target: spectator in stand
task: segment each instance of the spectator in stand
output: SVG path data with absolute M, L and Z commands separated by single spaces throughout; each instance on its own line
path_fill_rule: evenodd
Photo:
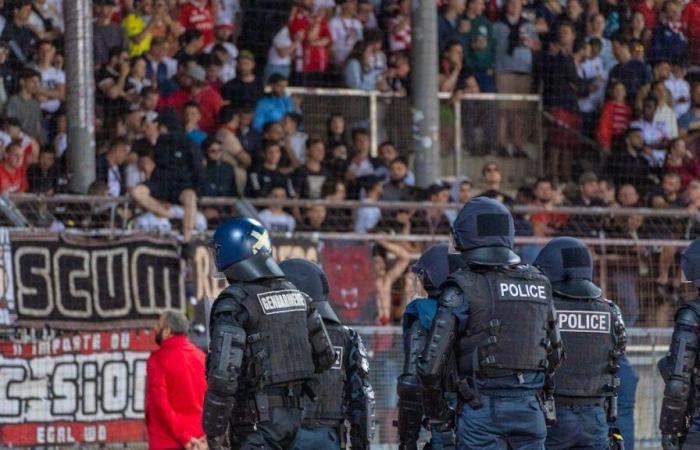
M 466 50 L 462 34 L 470 32 L 470 25 L 469 21 L 462 18 L 466 8 L 466 0 L 446 0 L 442 13 L 438 16 L 438 51 L 443 52 L 449 42 L 456 41 L 463 45 L 463 50 Z
M 609 176 L 618 187 L 624 184 L 630 184 L 639 189 L 644 195 L 657 181 L 649 161 L 644 157 L 643 153 L 645 148 L 642 132 L 639 128 L 630 127 L 627 131 L 623 140 L 618 148 L 614 150 L 612 156 L 608 161 L 607 172 Z
M 107 151 L 97 157 L 96 166 L 96 180 L 106 183 L 108 187 L 108 194 L 113 197 L 117 197 L 126 193 L 125 163 L 131 150 L 128 142 L 121 138 L 117 138 L 109 143 Z
M 126 85 L 130 70 L 130 61 L 128 53 L 122 49 L 115 48 L 111 52 L 107 64 L 103 65 L 97 74 L 96 83 L 98 90 L 96 95 L 97 105 L 102 107 L 102 115 L 105 122 L 104 128 L 108 129 L 123 114 L 129 111 L 130 105 L 126 98 Z
M 199 30 L 191 29 L 184 32 L 179 39 L 179 50 L 174 56 L 180 66 L 185 66 L 192 62 L 198 63 L 201 53 L 201 52 L 204 47 L 204 39 L 202 34 Z
M 652 195 L 651 206 L 656 209 L 681 209 L 686 207 L 685 203 L 680 194 L 681 190 L 681 177 L 676 173 L 667 173 L 663 176 L 660 189 Z M 658 275 L 655 281 L 656 292 L 662 300 L 669 298 L 677 298 L 677 289 L 680 283 L 680 278 L 676 281 L 670 281 L 670 271 L 676 255 L 676 248 L 671 246 L 660 246 Z M 656 239 L 676 239 L 682 234 L 682 224 L 677 220 L 666 218 L 656 218 L 651 226 Z
M 27 178 L 29 185 L 29 192 L 41 195 L 53 196 L 56 191 L 58 176 L 58 169 L 56 165 L 56 154 L 52 148 L 44 148 L 40 150 L 38 163 L 29 166 L 27 170 Z
M 196 64 L 190 64 L 188 71 L 192 83 L 189 90 L 190 98 L 200 105 L 201 119 L 198 126 L 206 133 L 215 133 L 217 129 L 217 120 L 219 112 L 224 103 L 222 98 L 218 92 L 207 84 L 206 73 L 202 67 Z
M 451 187 L 450 200 L 457 206 L 454 208 L 446 209 L 443 213 L 448 217 L 450 224 L 453 224 L 459 212 L 465 203 L 469 201 L 473 196 L 473 185 L 468 176 L 459 176 L 453 183 Z
M 242 50 L 239 55 L 238 60 L 238 69 L 236 78 L 224 84 L 221 89 L 222 95 L 227 103 L 235 107 L 253 109 L 257 103 L 259 99 L 263 96 L 264 90 L 262 83 L 255 74 L 255 59 L 253 54 L 247 50 Z
M 580 1 L 578 0 L 567 0 L 565 11 L 559 16 L 557 26 L 564 22 L 572 23 L 574 34 L 582 37 L 585 35 L 587 27 L 586 15 Z
M 478 83 L 480 92 L 496 92 L 496 84 L 494 74 L 495 48 L 494 33 L 492 27 L 492 23 L 483 15 L 485 7 L 485 0 L 468 0 L 465 18 L 469 20 L 470 30 L 465 34 L 467 48 L 466 59 L 468 68 L 472 73 Z
M 662 79 L 671 93 L 673 102 L 673 108 L 677 118 L 679 118 L 689 110 L 690 106 L 690 84 L 684 79 L 687 75 L 687 60 L 673 62 L 670 68 L 670 74 L 667 76 L 662 75 Z
M 296 165 L 303 163 L 305 159 L 306 147 L 308 138 L 308 134 L 300 130 L 302 120 L 302 116 L 295 112 L 286 112 L 282 120 L 282 123 L 286 137 L 285 142 L 285 147 L 287 147 L 291 150 L 293 155 L 296 160 Z
M 685 190 L 693 179 L 700 179 L 700 164 L 690 151 L 688 151 L 684 139 L 680 138 L 671 140 L 663 169 L 663 173 L 677 173 L 680 177 L 682 190 Z
M 236 78 L 236 66 L 238 54 L 238 49 L 232 41 L 233 33 L 233 25 L 226 23 L 220 23 L 215 26 L 214 33 L 215 40 L 203 49 L 206 53 L 218 56 L 222 65 L 219 75 L 222 84 Z
M 648 53 L 648 60 L 652 64 L 662 60 L 673 61 L 687 58 L 688 46 L 687 40 L 682 30 L 680 20 L 680 7 L 674 0 L 666 0 L 663 4 L 662 13 L 660 21 L 653 30 L 651 47 Z
M 679 117 L 678 121 L 679 135 L 681 137 L 689 137 L 689 142 L 694 141 L 697 136 L 696 132 L 700 129 L 700 82 L 695 82 L 691 88 L 691 106 L 686 113 Z
M 582 118 L 582 130 L 586 136 L 595 136 L 595 131 L 597 127 L 597 122 L 601 108 L 605 99 L 605 92 L 607 85 L 608 72 L 604 67 L 603 61 L 600 56 L 601 48 L 601 41 L 596 38 L 591 38 L 586 46 L 584 40 L 580 39 L 576 41 L 574 55 L 574 59 L 576 63 L 577 73 L 581 81 L 581 91 L 579 92 L 578 105 Z
M 135 201 L 146 210 L 162 218 L 183 218 L 182 238 L 185 243 L 190 242 L 195 224 L 197 208 L 197 199 L 195 191 L 199 186 L 204 167 L 201 149 L 187 138 L 182 131 L 175 112 L 171 110 L 166 110 L 157 115 L 156 119 L 158 126 L 153 134 L 157 135 L 154 151 L 156 167 L 150 179 L 143 184 L 136 186 L 131 193 Z M 167 207 L 163 202 L 174 205 L 179 203 L 182 207 Z
M 687 38 L 691 64 L 696 65 L 700 65 L 700 0 L 689 0 L 686 4 L 682 12 L 681 19 Z
M 161 95 L 168 96 L 177 88 L 176 84 L 173 80 L 178 71 L 178 63 L 175 59 L 168 56 L 169 44 L 164 38 L 157 37 L 153 39 L 149 50 L 145 55 L 148 64 L 146 71 L 147 77 L 155 81 Z
M 152 33 L 154 29 L 168 12 L 167 9 L 162 9 L 156 12 L 153 6 L 153 0 L 134 0 L 134 8 L 122 21 L 122 25 L 130 41 L 129 48 L 129 55 L 132 57 L 141 55 L 149 50 L 153 37 Z
M 294 172 L 295 188 L 298 193 L 300 198 L 320 199 L 322 188 L 328 176 L 328 172 L 323 165 L 325 157 L 325 145 L 321 139 L 312 137 L 307 139 L 306 144 L 306 157 L 303 165 Z
M 559 213 L 547 212 L 538 212 L 531 215 L 530 220 L 533 230 L 534 236 L 543 237 L 556 235 L 557 231 L 565 225 L 568 219 L 567 215 Z M 531 205 L 544 208 L 545 210 L 550 211 L 557 205 L 557 188 L 552 180 L 548 178 L 539 178 L 535 183 L 533 189 L 534 200 Z
M 237 184 L 237 189 L 239 193 L 244 191 L 247 178 L 247 169 L 251 166 L 252 160 L 250 155 L 243 146 L 238 136 L 240 129 L 241 114 L 228 105 L 220 109 L 219 118 L 219 128 L 215 136 L 221 144 L 223 152 L 222 160 L 234 167 Z
M 626 89 L 623 81 L 615 81 L 608 86 L 608 99 L 604 105 L 599 121 L 597 131 L 597 139 L 602 149 L 605 153 L 610 154 L 613 147 L 613 143 L 623 135 L 628 128 L 632 117 L 632 108 L 625 103 L 626 93 Z
M 677 116 L 671 107 L 672 103 L 671 95 L 665 85 L 662 81 L 654 81 L 647 90 L 650 94 L 656 98 L 658 105 L 654 115 L 654 122 L 663 123 L 666 130 L 667 130 L 669 139 L 674 139 L 678 137 Z
M 437 207 L 420 208 L 411 218 L 411 231 L 414 233 L 420 233 L 434 235 L 448 235 L 452 226 L 449 218 L 445 212 L 445 208 Z M 427 195 L 427 200 L 432 204 L 445 204 L 449 203 L 450 197 L 450 186 L 443 184 L 433 184 L 428 188 Z
M 601 48 L 600 57 L 602 58 L 604 69 L 607 74 L 614 66 L 617 62 L 613 54 L 613 49 L 611 41 L 605 36 L 605 27 L 606 23 L 604 15 L 598 13 L 592 15 L 589 20 L 589 29 L 587 37 L 589 42 L 593 39 L 598 39 L 601 44 Z
M 513 198 L 501 190 L 502 175 L 499 167 L 496 162 L 486 162 L 482 168 L 481 173 L 485 187 L 485 190 L 478 195 L 480 196 L 492 198 L 508 206 L 512 205 L 515 202 Z
M 349 165 L 348 156 L 348 146 L 341 143 L 335 143 L 332 147 L 326 146 L 330 151 L 330 157 L 326 159 L 325 166 L 328 171 L 330 178 L 344 180 Z
M 93 24 L 93 39 L 94 61 L 95 67 L 98 68 L 108 61 L 110 51 L 115 48 L 127 48 L 129 42 L 125 30 L 118 24 L 113 21 L 113 16 L 116 4 L 116 0 L 96 0 L 94 3 L 95 17 Z
M 378 241 L 373 250 L 373 271 L 376 277 L 375 284 L 378 318 L 379 325 L 386 326 L 390 324 L 392 320 L 392 289 L 394 285 L 403 275 L 411 261 L 410 253 L 400 243 L 384 241 Z M 396 256 L 396 260 L 389 270 L 387 262 L 387 252 L 391 252 Z
M 295 36 L 301 31 L 304 37 L 301 48 L 296 59 L 294 70 L 296 83 L 307 86 L 325 85 L 326 80 L 326 71 L 330 64 L 329 50 L 332 44 L 332 37 L 325 14 L 312 12 L 313 0 L 299 0 L 298 4 L 293 8 L 289 25 L 290 36 Z
M 606 205 L 600 197 L 600 191 L 599 180 L 596 174 L 592 172 L 586 172 L 579 177 L 578 184 L 578 191 L 576 196 L 572 201 L 572 206 L 587 207 L 602 207 Z
M 345 177 L 347 181 L 353 183 L 359 178 L 374 174 L 374 166 L 369 155 L 371 142 L 369 132 L 365 129 L 355 129 L 352 133 L 352 140 L 354 153 L 352 158 L 349 163 Z
M 329 177 L 324 184 L 321 195 L 324 200 L 338 203 L 347 200 L 347 189 L 342 179 Z M 354 220 L 352 211 L 346 208 L 339 208 L 329 207 L 327 212 L 329 217 L 332 217 L 333 226 L 336 231 L 349 231 L 353 229 L 354 225 Z
M 196 30 L 202 33 L 204 40 L 204 45 L 209 45 L 214 39 L 214 20 L 218 13 L 219 0 L 188 0 L 190 1 L 180 2 L 179 20 L 181 25 L 187 30 Z
M 265 210 L 260 211 L 259 216 L 261 222 L 269 232 L 290 233 L 294 232 L 296 226 L 296 222 L 293 216 L 285 212 L 282 206 L 277 202 L 287 200 L 287 192 L 284 186 L 274 186 L 267 197 L 268 198 L 277 201 L 276 203 L 269 206 Z
M 364 29 L 376 29 L 378 26 L 378 21 L 375 14 L 374 9 L 373 0 L 358 0 L 358 19 L 362 24 Z
M 571 179 L 574 154 L 577 154 L 578 140 L 575 134 L 581 129 L 581 117 L 578 111 L 577 95 L 581 84 L 573 57 L 576 34 L 573 24 L 569 22 L 560 22 L 557 31 L 557 42 L 551 42 L 549 51 L 543 56 L 542 67 L 543 104 L 552 116 L 554 122 L 550 130 L 547 156 L 549 172 L 556 180 L 567 181 Z M 577 44 L 582 46 L 582 40 Z
M 7 2 L 6 9 L 10 14 L 11 19 L 5 26 L 0 37 L 2 41 L 7 42 L 11 51 L 10 66 L 16 71 L 27 65 L 33 60 L 39 38 L 28 22 L 30 16 L 32 11 L 32 4 L 31 0 L 18 0 L 11 3 Z
M 416 200 L 415 191 L 412 184 L 409 184 L 409 175 L 408 164 L 405 158 L 398 156 L 390 163 L 389 170 L 389 176 L 384 186 L 381 198 L 382 201 L 409 201 Z
M 10 50 L 6 42 L 0 41 L 0 110 L 4 110 L 4 107 L 9 97 L 14 91 L 16 83 L 16 74 L 8 63 L 8 59 Z
M 28 160 L 20 144 L 13 142 L 6 146 L 2 163 L 0 166 L 0 194 L 20 192 L 26 192 L 29 186 L 27 178 L 27 172 Z
M 641 61 L 632 57 L 632 53 L 631 44 L 623 34 L 616 34 L 612 39 L 613 47 L 613 51 L 618 63 L 610 72 L 609 77 L 609 83 L 619 81 L 625 84 L 627 95 L 626 99 L 628 104 L 633 104 L 639 89 L 644 85 L 651 82 L 651 73 L 648 67 Z
M 379 222 L 382 216 L 381 210 L 374 204 L 380 200 L 382 194 L 384 183 L 380 178 L 373 175 L 366 175 L 359 180 L 362 185 L 362 198 L 361 203 L 364 205 L 357 209 L 354 231 L 357 233 L 366 233 L 375 228 Z
M 154 153 L 153 149 L 146 146 L 138 146 L 134 145 L 133 152 L 137 156 L 137 161 L 127 166 L 125 171 L 127 191 L 130 193 L 134 187 L 149 180 L 155 168 Z
M 155 330 L 155 339 L 159 348 L 152 352 L 147 361 L 145 405 L 145 418 L 148 434 L 148 448 L 155 450 L 182 448 L 189 450 L 198 450 L 202 447 L 206 448 L 206 437 L 201 425 L 202 407 L 207 386 L 205 375 L 205 354 L 188 340 L 189 323 L 185 315 L 175 311 L 165 311 L 159 318 Z
M 263 82 L 267 83 L 271 75 L 275 74 L 279 74 L 288 79 L 291 75 L 292 58 L 301 47 L 304 36 L 304 32 L 300 30 L 295 36 L 290 36 L 289 27 L 285 24 L 273 38 L 272 45 L 269 50 L 268 55 L 267 64 L 264 71 Z
M 207 138 L 201 146 L 206 158 L 206 166 L 203 175 L 202 181 L 199 187 L 199 194 L 203 197 L 238 197 L 236 178 L 235 173 L 231 165 L 222 160 L 223 151 L 221 142 L 213 138 Z M 205 210 L 205 216 L 211 220 L 214 216 L 209 210 Z M 218 214 L 214 215 L 218 218 Z
M 356 43 L 348 58 L 344 71 L 344 81 L 346 86 L 351 89 L 357 89 L 367 91 L 378 89 L 383 90 L 387 90 L 388 86 L 380 84 L 382 83 L 381 73 L 374 69 L 372 65 L 373 53 L 375 48 L 369 41 L 361 41 Z
M 378 146 L 378 154 L 379 158 L 376 162 L 375 175 L 382 177 L 385 181 L 390 178 L 391 170 L 391 163 L 399 157 L 399 152 L 393 142 L 389 141 L 385 141 Z M 410 186 L 415 186 L 415 176 L 412 171 L 408 170 L 406 176 L 406 184 Z
M 147 60 L 143 55 L 132 59 L 131 64 L 130 73 L 125 86 L 126 99 L 130 102 L 130 110 L 141 107 L 140 106 L 142 99 L 142 93 L 144 89 L 152 87 L 152 81 L 147 76 Z
M 338 145 L 342 145 L 349 147 L 351 143 L 349 137 L 344 116 L 340 113 L 331 113 L 326 122 L 326 131 L 327 135 L 326 140 L 326 148 L 331 149 Z
M 264 145 L 264 158 L 259 167 L 249 172 L 246 187 L 246 197 L 257 198 L 268 197 L 273 188 L 277 186 L 285 186 L 289 197 L 296 197 L 295 191 L 291 183 L 291 179 L 279 171 L 279 165 L 281 158 L 281 149 L 279 143 L 272 141 L 266 141 Z
M 199 124 L 202 118 L 200 108 L 198 102 L 190 101 L 184 105 L 183 116 L 183 122 L 184 130 L 188 138 L 190 138 L 195 144 L 200 145 L 207 137 L 207 133 L 206 133 L 200 129 Z
M 321 205 L 316 205 L 305 209 L 304 216 L 302 222 L 297 228 L 297 231 L 316 232 L 320 232 L 337 231 L 337 227 L 328 219 L 328 212 L 326 207 Z
M 338 72 L 343 68 L 347 59 L 356 43 L 363 40 L 363 30 L 361 22 L 357 18 L 357 9 L 358 5 L 357 0 L 338 0 L 339 10 L 338 14 L 331 19 L 328 26 L 332 37 L 332 62 Z
M 652 34 L 650 29 L 646 27 L 644 16 L 639 12 L 633 12 L 630 24 L 630 28 L 626 34 L 631 43 L 637 42 L 647 46 L 651 44 L 651 38 Z
M 641 130 L 645 146 L 650 147 L 653 153 L 652 165 L 655 166 L 661 164 L 665 156 L 664 148 L 666 147 L 670 139 L 670 134 L 665 123 L 656 121 L 655 114 L 657 110 L 658 102 L 654 96 L 647 96 L 643 102 L 642 116 L 638 120 L 634 121 L 630 124 L 631 127 Z M 652 156 L 645 151 L 646 156 Z
M 296 111 L 296 107 L 291 97 L 286 94 L 288 83 L 287 79 L 278 74 L 273 74 L 270 78 L 268 83 L 270 90 L 269 94 L 263 97 L 257 102 L 253 122 L 253 128 L 259 132 L 269 123 L 281 121 L 286 113 Z
M 37 98 L 40 88 L 40 74 L 32 69 L 24 69 L 19 75 L 19 80 L 20 88 L 18 92 L 9 98 L 5 106 L 5 116 L 16 118 L 19 122 L 21 129 L 40 142 L 44 142 L 44 137 L 42 126 L 42 114 L 40 102 Z
M 506 0 L 502 20 L 494 25 L 493 29 L 495 44 L 495 65 L 497 92 L 501 93 L 524 94 L 531 94 L 532 84 L 533 55 L 541 49 L 541 44 L 534 25 L 522 15 L 522 2 L 518 0 Z M 499 129 L 498 145 L 502 154 L 514 155 L 518 149 L 521 153 L 526 141 L 525 134 L 528 110 L 522 107 L 521 103 L 515 102 L 503 106 L 499 116 Z
M 632 4 L 632 11 L 640 13 L 644 19 L 644 23 L 647 29 L 654 29 L 656 25 L 657 16 L 656 9 L 655 0 L 636 0 L 630 3 Z
M 399 52 L 406 52 L 410 50 L 412 45 L 411 22 L 411 4 L 410 0 L 398 0 L 397 4 L 389 11 L 390 17 L 387 22 L 388 34 L 388 44 L 389 52 L 393 55 Z

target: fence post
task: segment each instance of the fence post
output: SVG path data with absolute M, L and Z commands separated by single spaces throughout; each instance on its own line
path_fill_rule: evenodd
M 369 95 L 369 103 L 370 136 L 371 144 L 370 153 L 372 157 L 377 157 L 378 151 L 378 135 L 379 131 L 377 101 L 377 90 L 372 90 Z
M 94 74 L 92 23 L 92 0 L 72 0 L 64 2 L 65 11 L 66 101 L 68 124 L 67 130 L 68 138 L 68 159 L 70 175 L 69 186 L 70 191 L 78 193 L 86 193 L 90 184 L 95 180 L 94 104 L 94 93 L 95 89 Z

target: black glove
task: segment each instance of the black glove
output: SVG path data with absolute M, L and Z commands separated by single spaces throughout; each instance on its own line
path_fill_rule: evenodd
M 218 436 L 212 437 L 214 436 L 207 436 L 207 440 L 208 448 L 210 450 L 223 450 L 224 448 L 225 434 L 224 435 Z

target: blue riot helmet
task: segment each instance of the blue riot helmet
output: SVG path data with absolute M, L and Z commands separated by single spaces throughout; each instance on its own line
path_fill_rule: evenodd
M 448 254 L 449 246 L 446 244 L 437 244 L 425 251 L 412 267 L 412 271 L 419 277 L 424 288 L 430 297 L 436 297 L 440 287 L 447 278 L 450 272 L 448 261 Z
M 256 220 L 246 217 L 236 217 L 226 221 L 217 228 L 211 241 L 210 246 L 216 270 L 221 273 L 230 281 L 252 281 L 265 278 L 273 278 L 284 277 L 284 274 L 272 257 L 272 251 L 269 234 L 263 225 Z
M 297 287 L 301 291 L 308 295 L 312 300 L 312 304 L 322 318 L 340 324 L 340 320 L 331 306 L 329 302 L 329 286 L 327 277 L 325 273 L 318 265 L 303 259 L 289 259 L 280 263 L 279 267 L 283 270 L 285 277 Z
M 554 292 L 560 295 L 571 298 L 582 298 L 586 299 L 597 298 L 602 295 L 602 290 L 592 282 L 593 272 L 592 258 L 586 245 L 578 239 L 567 237 L 558 237 L 553 239 L 546 245 L 542 249 L 533 264 L 541 270 L 550 281 Z
M 520 263 L 520 257 L 513 252 L 514 228 L 513 218 L 507 208 L 498 201 L 484 197 L 476 197 L 465 204 L 459 213 L 452 227 L 452 238 L 455 249 L 459 251 L 465 263 L 489 266 L 506 266 Z
M 684 277 L 687 282 L 693 282 L 696 287 L 700 288 L 700 238 L 696 238 L 681 254 L 681 267 Z

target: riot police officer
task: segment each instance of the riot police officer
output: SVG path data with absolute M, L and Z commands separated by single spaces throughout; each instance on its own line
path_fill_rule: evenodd
M 559 329 L 566 353 L 566 357 L 553 378 L 557 420 L 555 425 L 549 429 L 546 444 L 547 450 L 560 450 L 574 448 L 609 450 L 609 431 L 607 420 L 614 421 L 617 415 L 618 372 L 625 347 L 625 330 L 620 309 L 612 302 L 603 298 L 601 289 L 592 282 L 593 269 L 591 256 L 584 243 L 571 237 L 560 237 L 551 240 L 540 252 L 534 263 L 549 279 L 553 290 Z
M 284 278 L 284 274 L 272 257 L 268 232 L 258 221 L 239 216 L 220 224 L 213 237 L 211 247 L 217 270 L 223 274 L 230 284 L 213 303 L 209 327 L 211 339 L 206 363 L 208 387 L 203 408 L 203 427 L 211 450 L 220 448 L 229 423 L 231 447 L 245 449 L 259 448 L 280 449 L 290 448 L 300 427 L 304 386 L 315 374 L 331 367 L 335 360 L 335 353 L 320 316 L 310 304 L 306 295 Z
M 675 324 L 669 354 L 659 362 L 659 368 L 666 384 L 660 417 L 659 427 L 662 433 L 662 445 L 665 450 L 677 449 L 690 450 L 700 450 L 700 411 L 697 406 L 700 396 L 697 385 L 698 352 L 700 327 L 700 293 L 696 297 L 678 310 L 675 317 Z M 700 292 L 700 237 L 698 238 L 681 254 L 681 267 L 686 279 L 694 283 Z
M 373 436 L 374 426 L 374 393 L 368 377 L 369 365 L 366 350 L 359 335 L 351 328 L 343 326 L 328 301 L 329 289 L 327 277 L 321 268 L 311 262 L 300 259 L 292 259 L 281 262 L 280 266 L 289 281 L 312 299 L 312 304 L 322 317 L 337 356 L 335 363 L 329 370 L 317 376 L 314 386 L 317 399 L 305 403 L 302 426 L 297 437 L 295 448 L 300 450 L 313 449 L 339 449 L 345 438 L 345 419 L 350 425 L 350 442 L 353 449 L 368 449 Z
M 427 250 L 412 267 L 412 268 L 428 298 L 417 298 L 407 305 L 403 318 L 404 354 L 405 354 L 403 370 L 397 381 L 398 405 L 398 432 L 401 450 L 415 450 L 424 419 L 423 408 L 424 397 L 423 388 L 416 371 L 416 367 L 419 357 L 423 351 L 437 308 L 437 297 L 439 293 L 439 287 L 449 276 L 448 244 L 438 244 Z M 453 449 L 455 445 L 453 429 L 454 413 L 450 405 L 443 405 L 439 410 L 445 412 L 448 416 L 428 421 L 431 434 L 430 450 Z M 448 369 L 447 376 L 442 385 L 442 389 L 426 399 L 427 401 L 450 402 L 442 392 L 453 390 Z
M 535 268 L 520 264 L 520 259 L 512 250 L 514 231 L 513 217 L 503 205 L 492 199 L 478 197 L 465 204 L 453 224 L 452 235 L 454 248 L 460 252 L 465 266 L 454 272 L 442 286 L 438 301 L 438 306 L 426 347 L 418 362 L 418 373 L 426 389 L 438 389 L 448 355 L 454 352 L 461 406 L 457 428 L 458 448 L 486 450 L 508 447 L 514 449 L 543 449 L 546 433 L 546 418 L 538 396 L 544 385 L 545 374 L 552 371 L 560 362 L 561 344 L 556 324 L 551 288 L 548 280 Z M 424 402 L 426 415 L 439 418 L 443 412 L 433 410 L 437 402 Z

